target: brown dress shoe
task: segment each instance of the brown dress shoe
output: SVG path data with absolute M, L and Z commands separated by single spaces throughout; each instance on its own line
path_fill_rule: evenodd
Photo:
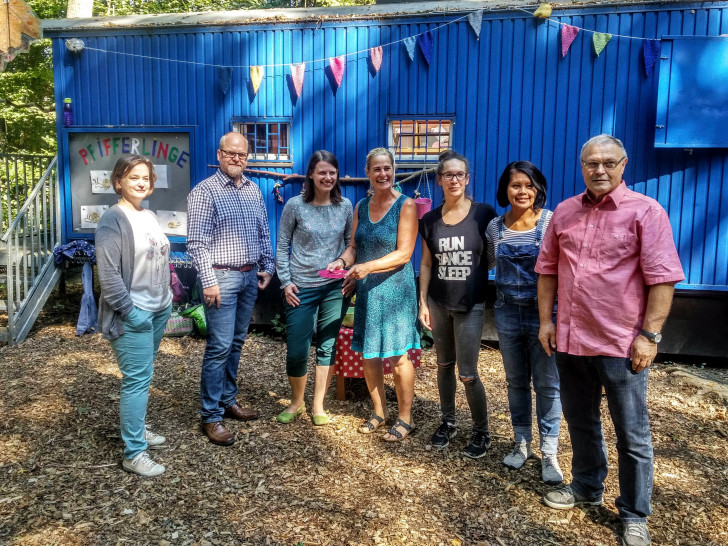
M 235 437 L 225 426 L 221 420 L 216 422 L 206 423 L 202 424 L 203 431 L 207 436 L 210 442 L 217 445 L 225 446 L 229 446 L 235 443 Z
M 234 404 L 226 408 L 225 409 L 224 416 L 227 417 L 242 421 L 246 421 L 253 420 L 259 418 L 260 414 L 258 410 L 251 408 L 247 408 L 241 407 L 236 401 Z

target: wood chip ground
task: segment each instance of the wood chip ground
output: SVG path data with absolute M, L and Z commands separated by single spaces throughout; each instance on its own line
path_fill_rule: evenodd
M 199 373 L 205 341 L 193 338 L 165 339 L 160 350 L 149 400 L 148 423 L 169 441 L 151 454 L 168 469 L 159 479 L 144 479 L 121 471 L 122 448 L 118 425 L 120 375 L 109 344 L 98 335 L 75 337 L 75 327 L 68 321 L 44 321 L 22 345 L 0 349 L 0 544 L 115 545 L 361 545 L 616 545 L 621 528 L 613 502 L 618 493 L 616 442 L 604 402 L 603 415 L 611 465 L 602 507 L 557 512 L 542 505 L 540 498 L 552 488 L 541 483 L 539 460 L 532 460 L 520 471 L 508 471 L 500 462 L 512 445 L 504 373 L 499 352 L 485 346 L 481 352 L 479 370 L 487 391 L 493 444 L 486 458 L 471 461 L 461 454 L 470 436 L 471 421 L 461 385 L 457 394 L 459 433 L 449 448 L 439 451 L 430 447 L 430 436 L 440 423 L 434 350 L 424 350 L 422 368 L 417 371 L 414 419 L 418 429 L 402 443 L 384 443 L 380 434 L 362 435 L 355 430 L 371 409 L 363 380 L 348 380 L 347 401 L 335 401 L 333 385 L 326 403 L 333 421 L 327 427 L 313 427 L 309 413 L 288 425 L 277 424 L 274 416 L 288 404 L 284 343 L 265 337 L 250 337 L 244 348 L 239 369 L 240 402 L 261 409 L 262 419 L 251 423 L 227 422 L 239 440 L 231 447 L 215 447 L 199 432 Z M 655 545 L 728 545 L 728 430 L 724 372 L 705 383 L 690 381 L 691 367 L 664 363 L 653 367 L 648 391 L 655 451 L 653 514 L 649 521 Z M 571 456 L 566 425 L 562 423 L 560 460 L 568 481 Z M 389 379 L 390 414 L 396 413 L 396 399 Z

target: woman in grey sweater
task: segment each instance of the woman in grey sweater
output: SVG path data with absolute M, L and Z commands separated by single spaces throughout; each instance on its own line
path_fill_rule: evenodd
M 95 234 L 97 260 L 101 290 L 99 302 L 99 324 L 104 337 L 110 340 L 122 375 L 120 402 L 121 437 L 125 444 L 122 469 L 145 476 L 157 476 L 165 471 L 164 466 L 153 461 L 147 453 L 147 446 L 164 444 L 165 438 L 150 431 L 145 424 L 149 388 L 153 373 L 153 363 L 171 310 L 172 298 L 170 287 L 169 254 L 169 241 L 159 225 L 155 214 L 142 208 L 142 201 L 152 193 L 156 177 L 151 160 L 131 154 L 118 160 L 111 175 L 115 191 L 121 195 L 120 201 L 102 216 Z
M 341 194 L 337 157 L 323 149 L 314 153 L 309 162 L 302 195 L 291 198 L 284 207 L 278 231 L 276 266 L 286 304 L 287 372 L 292 392 L 290 405 L 276 417 L 279 422 L 287 424 L 305 411 L 304 393 L 307 380 L 308 356 L 315 328 L 317 339 L 317 361 L 312 416 L 315 425 L 326 425 L 329 419 L 323 408 L 323 402 L 333 374 L 334 348 L 340 325 L 349 299 L 342 296 L 342 279 L 320 277 L 318 273 L 339 257 L 350 241 L 353 213 L 351 202 Z

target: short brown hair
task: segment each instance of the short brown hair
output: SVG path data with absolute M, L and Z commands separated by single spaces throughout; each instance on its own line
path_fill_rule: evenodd
M 120 194 L 121 190 L 117 185 L 117 180 L 120 180 L 126 177 L 133 168 L 140 164 L 144 164 L 148 167 L 149 171 L 150 190 L 149 195 L 153 192 L 155 184 L 157 178 L 152 161 L 144 157 L 137 155 L 125 155 L 120 158 L 115 165 L 111 177 L 112 183 L 115 193 Z

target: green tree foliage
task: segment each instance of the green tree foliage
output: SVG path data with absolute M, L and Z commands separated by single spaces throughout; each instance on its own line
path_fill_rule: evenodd
M 6 65 L 4 72 L 0 72 L 0 120 L 5 120 L 7 134 L 0 133 L 0 153 L 35 153 L 52 154 L 56 153 L 55 112 L 51 48 L 49 40 L 41 40 L 32 44 L 29 52 L 18 55 L 15 59 Z M 372 4 L 373 0 L 153 0 L 94 0 L 93 16 L 113 16 L 251 9 L 301 7 L 312 7 Z M 68 0 L 25 0 L 40 19 L 55 19 L 65 17 Z M 0 121 L 0 131 L 4 124 Z

